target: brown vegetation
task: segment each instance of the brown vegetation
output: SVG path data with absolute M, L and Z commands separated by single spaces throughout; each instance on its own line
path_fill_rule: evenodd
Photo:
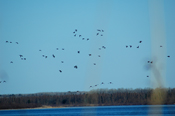
M 111 90 L 103 89 L 97 89 L 99 90 L 94 90 L 87 92 L 78 92 L 80 91 L 74 92 L 70 92 L 56 94 L 50 93 L 31 94 L 25 95 L 0 95 L 0 109 L 12 109 L 29 108 L 33 108 L 45 106 L 57 107 L 78 106 L 91 106 L 118 105 L 145 105 L 158 104 L 155 102 L 151 102 L 153 101 L 157 99 L 157 98 L 152 99 L 151 96 L 153 89 L 134 89 L 136 90 L 128 89 L 109 89 Z M 175 102 L 175 88 L 171 89 L 172 88 L 166 89 L 161 88 L 161 90 L 166 91 L 166 97 L 163 104 L 174 104 Z M 158 97 L 161 97 L 161 93 L 160 96 Z M 160 90 L 160 88 L 157 89 Z

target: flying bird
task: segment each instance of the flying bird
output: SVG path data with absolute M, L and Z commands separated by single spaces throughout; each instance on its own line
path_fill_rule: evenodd
M 87 42 L 89 39 L 90 38 L 87 38 Z
M 103 36 L 103 34 L 100 35 Z
M 96 30 L 101 32 L 101 30 L 98 29 Z
M 85 38 L 82 38 L 83 41 Z
M 75 32 L 76 31 L 72 32 L 75 33 Z
M 136 47 L 139 48 L 139 46 Z
M 76 36 L 76 35 L 77 34 L 73 35 Z
M 77 32 L 77 29 L 74 30 Z
M 11 41 L 10 43 L 12 43 Z
M 127 45 L 126 48 L 128 47 Z
M 159 46 L 162 47 L 162 46 L 163 45 Z
M 149 77 L 148 75 L 147 77 Z
M 81 35 L 78 36 L 81 37 Z
M 105 84 L 103 82 L 100 84 Z
M 8 41 L 5 42 L 8 43 Z
M 142 41 L 139 41 L 139 43 L 142 43 Z
M 59 70 L 60 73 L 62 73 L 62 70 Z
M 91 56 L 91 54 L 88 55 Z
M 80 51 L 77 52 L 80 53 Z
M 64 48 L 61 49 L 64 50 Z
M 98 57 L 101 57 L 99 54 Z
M 20 59 L 23 60 L 23 58 Z
M 166 57 L 171 57 L 169 56 L 168 56 Z
M 54 53 L 53 55 L 52 55 L 54 59 L 55 57 Z
M 96 65 L 96 63 L 93 64 Z
M 44 57 L 47 58 L 47 56 Z
M 15 43 L 18 44 L 18 42 Z
M 45 56 L 43 55 L 42 55 L 43 57 Z
M 64 63 L 64 61 L 61 61 L 61 63 Z
M 98 49 L 101 50 L 101 48 Z
M 132 46 L 133 45 L 130 45 L 130 49 Z
M 38 50 L 41 51 L 41 50 L 42 49 Z
M 149 62 L 152 63 L 153 63 L 153 61 Z
M 99 35 L 99 33 L 96 34 Z
M 104 47 L 103 45 L 102 48 L 106 49 L 105 45 Z
M 104 32 L 104 30 L 101 31 Z
M 23 59 L 26 60 L 26 58 Z
M 13 63 L 13 61 L 9 62 L 12 63 Z
M 7 81 L 2 81 L 5 83 Z
M 77 69 L 78 68 L 76 64 L 75 66 L 73 67 Z
M 18 55 L 21 57 L 23 57 L 23 55 Z
M 56 48 L 57 51 L 59 48 Z
M 150 63 L 150 61 L 147 62 Z
M 109 84 L 114 84 L 111 82 L 109 82 Z

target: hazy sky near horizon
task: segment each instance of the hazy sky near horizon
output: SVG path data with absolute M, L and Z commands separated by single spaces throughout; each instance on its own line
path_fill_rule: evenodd
M 161 57 L 157 57 L 160 69 L 158 72 L 164 77 L 164 86 L 173 88 L 175 85 L 175 45 L 175 0 L 169 0 L 163 1 L 159 0 L 157 5 L 159 10 L 154 13 L 152 8 L 156 8 L 155 4 L 146 0 L 89 0 L 48 0 L 0 0 L 0 84 L 0 94 L 14 94 L 25 93 L 48 92 L 81 91 L 87 91 L 92 89 L 105 88 L 111 89 L 112 88 L 143 88 L 152 87 L 153 75 L 149 69 L 147 68 L 154 64 L 148 64 L 147 61 L 152 61 L 155 63 L 154 53 L 159 53 Z M 19 55 L 24 55 L 22 56 L 27 59 L 22 61 Z M 161 39 L 154 39 L 155 35 L 159 35 Z M 132 45 L 132 48 L 126 48 L 126 45 Z M 104 30 L 104 32 L 97 31 L 97 29 Z M 73 67 L 77 65 L 77 70 Z M 160 26 L 155 26 L 155 25 L 163 24 Z M 48 56 L 45 58 L 41 55 Z M 73 33 L 77 28 L 77 32 Z M 142 44 L 138 42 L 142 40 Z M 80 50 L 80 54 L 76 52 Z M 166 57 L 170 54 L 170 58 Z M 60 62 L 64 60 L 64 64 Z M 59 70 L 63 70 L 60 74 Z M 95 87 L 96 83 L 99 86 Z M 104 45 L 106 49 L 102 48 Z M 52 57 L 54 53 L 55 58 Z M 111 82 L 114 84 L 107 84 Z M 88 87 L 93 86 L 93 88 Z

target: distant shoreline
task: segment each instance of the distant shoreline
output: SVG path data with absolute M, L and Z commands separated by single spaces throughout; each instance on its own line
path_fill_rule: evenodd
M 175 105 L 175 88 L 167 88 L 169 89 L 163 88 L 158 88 L 154 89 L 134 89 L 136 90 L 128 89 L 113 89 L 107 90 L 105 89 L 95 90 L 87 92 L 81 92 L 79 91 L 75 92 L 55 93 L 45 93 L 22 95 L 23 94 L 14 95 L 16 94 L 10 95 L 0 95 L 0 110 L 17 109 L 34 109 L 55 108 L 59 108 L 76 107 L 97 106 L 111 106 L 142 105 Z M 153 93 L 156 93 L 156 96 L 152 97 Z

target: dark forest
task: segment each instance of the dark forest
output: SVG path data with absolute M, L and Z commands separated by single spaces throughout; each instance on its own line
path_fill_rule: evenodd
M 0 109 L 12 109 L 31 108 L 35 108 L 44 106 L 61 107 L 65 107 L 86 106 L 99 106 L 120 105 L 162 105 L 171 104 L 175 104 L 175 88 L 166 88 L 168 89 L 163 88 L 149 89 L 151 88 L 141 89 L 124 89 L 120 88 L 122 89 L 102 89 L 92 90 L 88 92 L 83 92 L 79 91 L 73 92 L 70 91 L 66 92 L 44 93 L 28 94 L 16 94 L 4 95 L 0 95 Z M 155 97 L 151 97 L 154 91 L 158 91 L 157 96 Z M 162 103 L 158 102 L 157 103 L 157 99 L 162 99 Z

